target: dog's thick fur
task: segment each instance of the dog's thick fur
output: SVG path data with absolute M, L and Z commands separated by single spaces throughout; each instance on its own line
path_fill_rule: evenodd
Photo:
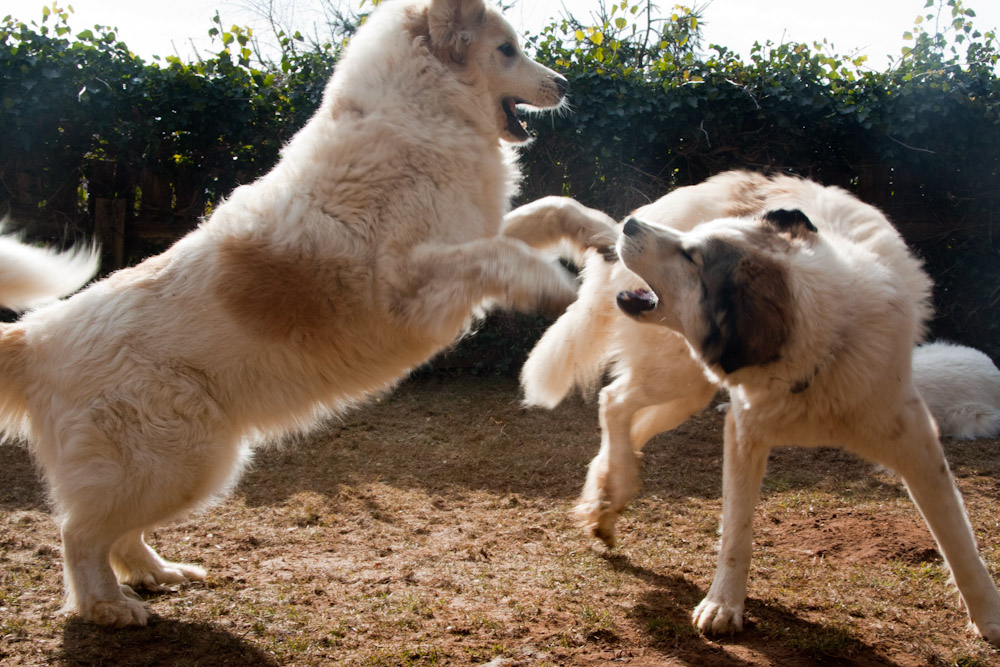
M 403 0 L 381 4 L 354 38 L 336 68 L 317 113 L 289 143 L 275 168 L 255 183 L 236 189 L 199 228 L 161 255 L 114 274 L 70 298 L 27 313 L 18 323 L 0 326 L 0 424 L 8 434 L 27 437 L 61 517 L 67 606 L 89 621 L 120 626 L 146 623 L 149 612 L 128 587 L 155 587 L 204 577 L 198 566 L 165 562 L 144 543 L 143 531 L 210 501 L 235 480 L 248 456 L 248 441 L 301 428 L 391 385 L 462 333 L 475 309 L 487 301 L 518 309 L 563 308 L 577 295 L 572 276 L 516 236 L 523 232 L 540 245 L 557 240 L 564 231 L 537 232 L 515 224 L 502 236 L 501 226 L 519 178 L 513 144 L 528 139 L 514 105 L 551 108 L 563 103 L 566 79 L 524 56 L 507 21 L 480 0 Z M 30 277 L 27 287 L 16 285 L 18 271 L 0 268 L 0 302 L 21 306 L 24 297 L 61 292 Z M 36 262 L 22 253 L 14 262 Z
M 958 439 L 994 438 L 1000 435 L 1000 371 L 986 354 L 970 347 L 939 341 L 918 346 L 913 353 L 913 378 L 925 402 L 937 422 L 941 435 Z
M 621 263 L 608 263 L 594 251 L 587 257 L 580 297 L 542 337 L 521 374 L 527 402 L 553 407 L 575 386 L 593 386 L 608 363 L 614 380 L 600 392 L 601 450 L 591 465 L 576 515 L 582 524 L 611 544 L 615 519 L 638 489 L 638 451 L 652 435 L 674 427 L 709 402 L 717 387 L 727 388 L 732 401 L 725 428 L 723 532 L 718 570 L 708 594 L 694 611 L 693 622 L 701 631 L 723 633 L 740 630 L 751 553 L 753 512 L 770 449 L 776 446 L 839 446 L 898 471 L 924 516 L 954 576 L 973 623 L 987 640 L 1000 642 L 1000 596 L 981 559 L 961 499 L 944 458 L 933 421 L 911 377 L 911 354 L 929 314 L 930 281 L 885 216 L 843 191 L 796 178 L 729 172 L 677 191 L 636 212 L 624 224 L 618 246 Z M 536 212 L 565 210 L 606 223 L 608 217 L 578 205 L 543 200 L 534 204 Z

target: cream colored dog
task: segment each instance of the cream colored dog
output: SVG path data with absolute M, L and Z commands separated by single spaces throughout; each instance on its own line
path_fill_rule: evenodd
M 674 427 L 708 402 L 718 386 L 728 389 L 732 405 L 725 424 L 722 539 L 718 569 L 709 592 L 693 613 L 694 624 L 704 632 L 723 633 L 740 631 L 751 554 L 753 514 L 770 449 L 776 446 L 839 446 L 898 471 L 925 518 L 953 574 L 974 626 L 988 640 L 1000 643 L 1000 596 L 977 552 L 975 540 L 940 445 L 933 420 L 911 377 L 911 353 L 929 314 L 930 281 L 885 216 L 840 190 L 793 178 L 730 172 L 675 192 L 633 214 L 624 224 L 618 247 L 621 264 L 609 264 L 594 252 L 587 260 L 580 297 L 543 337 L 525 365 L 522 378 L 528 403 L 553 406 L 575 385 L 591 385 L 608 362 L 615 380 L 601 391 L 602 448 L 592 463 L 576 515 L 594 533 L 611 543 L 615 518 L 638 489 L 637 452 L 653 434 Z M 543 200 L 534 204 L 536 213 L 607 222 L 606 216 L 565 201 Z
M 541 245 L 558 239 L 563 230 L 529 230 L 515 224 L 501 236 L 502 219 L 520 178 L 512 145 L 529 138 L 516 116 L 518 104 L 550 109 L 563 103 L 566 79 L 525 57 L 508 22 L 480 0 L 424 0 L 381 4 L 350 43 L 314 117 L 290 142 L 274 170 L 254 183 L 237 189 L 199 228 L 161 255 L 113 275 L 69 299 L 28 312 L 18 323 L 0 326 L 0 424 L 7 434 L 27 437 L 61 516 L 67 606 L 89 621 L 120 626 L 145 624 L 149 611 L 129 586 L 156 587 L 204 577 L 201 567 L 162 560 L 143 540 L 144 531 L 207 503 L 235 481 L 248 455 L 249 440 L 307 426 L 389 386 L 459 336 L 476 308 L 488 300 L 519 309 L 562 308 L 576 297 L 572 277 L 515 236 L 524 232 Z M 36 258 L 18 252 L 20 273 L 0 268 L 0 303 L 19 306 L 25 299 L 67 290 L 41 283 Z M 8 274 L 31 277 L 24 286 Z M 62 257 L 71 269 L 80 257 Z
M 939 341 L 918 346 L 913 353 L 913 376 L 920 393 L 937 423 L 941 435 L 958 439 L 994 438 L 1000 435 L 1000 370 L 985 353 L 970 347 Z

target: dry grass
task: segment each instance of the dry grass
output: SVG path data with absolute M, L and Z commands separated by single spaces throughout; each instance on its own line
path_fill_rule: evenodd
M 209 511 L 158 531 L 151 541 L 168 558 L 196 561 L 210 569 L 207 582 L 149 596 L 154 616 L 147 629 L 107 630 L 58 615 L 61 586 L 57 533 L 26 449 L 0 446 L 0 660 L 3 664 L 252 665 L 594 665 L 613 661 L 634 665 L 987 665 L 1000 663 L 997 652 L 965 631 L 965 615 L 923 523 L 899 483 L 889 475 L 835 450 L 784 450 L 774 455 L 757 516 L 755 553 L 747 611 L 748 632 L 714 641 L 698 635 L 688 621 L 689 612 L 707 589 L 714 567 L 721 467 L 721 418 L 711 409 L 647 446 L 644 493 L 620 523 L 620 546 L 610 553 L 581 534 L 565 519 L 599 438 L 595 405 L 575 399 L 553 412 L 521 410 L 511 381 L 461 378 L 413 380 L 389 396 L 304 439 L 258 452 L 254 468 L 231 496 Z M 1000 575 L 999 442 L 946 443 L 990 569 Z

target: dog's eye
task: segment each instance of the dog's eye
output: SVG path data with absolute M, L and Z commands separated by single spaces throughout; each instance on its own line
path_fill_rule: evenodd
M 509 41 L 499 46 L 497 50 L 501 52 L 505 57 L 511 58 L 515 56 L 516 50 L 514 46 Z
M 679 246 L 678 249 L 679 254 L 689 263 L 695 263 L 693 258 L 691 254 L 684 248 Z

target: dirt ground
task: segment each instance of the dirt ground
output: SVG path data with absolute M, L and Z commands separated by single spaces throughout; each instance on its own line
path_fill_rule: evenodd
M 708 588 L 714 568 L 720 500 L 722 418 L 712 407 L 646 446 L 643 493 L 619 523 L 620 544 L 611 552 L 584 535 L 566 519 L 599 441 L 595 403 L 576 398 L 550 412 L 519 407 L 517 383 L 503 379 L 433 377 L 408 381 L 396 391 L 304 437 L 262 449 L 236 489 L 212 508 L 156 532 L 149 541 L 167 558 L 199 563 L 209 569 L 208 581 L 145 594 L 154 614 L 148 628 L 108 630 L 60 614 L 61 568 L 57 530 L 26 447 L 0 445 L 0 663 L 7 665 L 541 665 L 725 666 L 880 665 L 1000 665 L 1000 654 L 967 631 L 965 612 L 919 515 L 894 476 L 836 450 L 780 450 L 773 454 L 755 522 L 755 547 L 743 635 L 706 639 L 691 628 L 689 614 Z M 944 442 L 990 571 L 1000 579 L 1000 440 Z

